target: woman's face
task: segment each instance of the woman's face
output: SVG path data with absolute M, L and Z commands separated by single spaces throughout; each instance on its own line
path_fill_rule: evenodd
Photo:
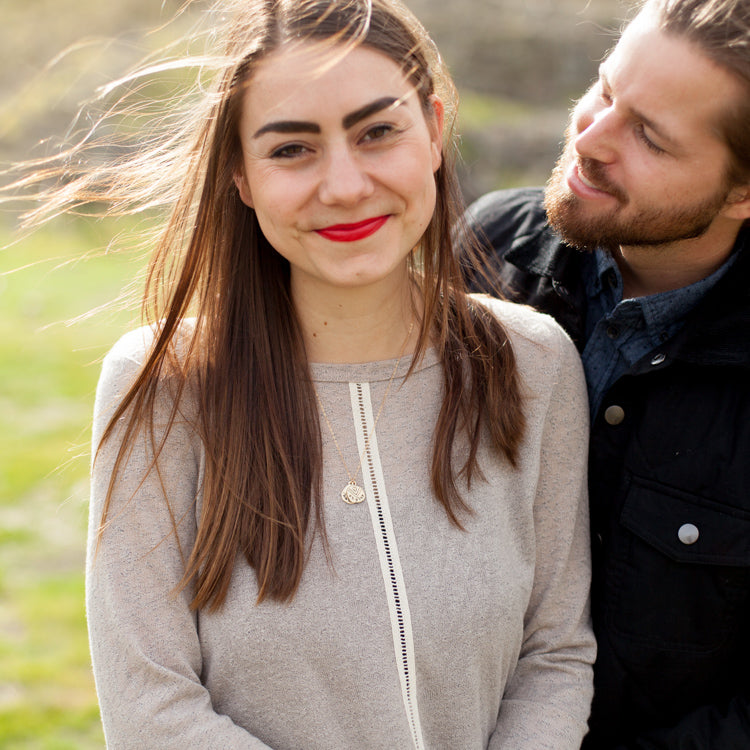
M 443 108 L 436 96 L 431 99 L 431 110 L 426 112 L 400 67 L 384 54 L 367 47 L 356 47 L 340 57 L 324 56 L 311 45 L 279 49 L 260 64 L 246 89 L 240 124 L 242 151 L 241 171 L 235 177 L 243 202 L 254 209 L 267 240 L 291 265 L 293 294 L 330 295 L 334 288 L 361 288 L 373 285 L 406 283 L 407 256 L 421 239 L 435 208 L 435 173 L 441 162 Z

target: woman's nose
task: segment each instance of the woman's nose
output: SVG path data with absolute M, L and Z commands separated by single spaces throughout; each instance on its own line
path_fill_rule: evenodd
M 373 182 L 361 160 L 351 147 L 347 145 L 337 147 L 332 149 L 325 161 L 324 170 L 319 188 L 319 196 L 321 201 L 326 204 L 338 204 L 349 205 L 357 203 L 371 194 L 373 189 Z

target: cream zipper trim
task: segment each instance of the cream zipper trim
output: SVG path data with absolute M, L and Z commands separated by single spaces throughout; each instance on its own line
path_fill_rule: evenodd
M 365 449 L 365 442 L 369 435 L 369 446 L 362 463 L 362 477 L 373 527 L 389 609 L 395 654 L 401 687 L 402 697 L 415 750 L 425 750 L 417 699 L 415 659 L 411 622 L 407 595 L 393 527 L 375 432 L 373 428 L 374 419 L 368 383 L 350 383 L 350 394 L 360 455 Z

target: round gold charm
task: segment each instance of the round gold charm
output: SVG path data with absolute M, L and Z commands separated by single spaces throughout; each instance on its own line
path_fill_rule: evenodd
M 344 488 L 341 493 L 342 500 L 348 504 L 358 504 L 362 502 L 366 499 L 366 495 L 364 489 L 357 485 L 355 482 L 351 481 Z

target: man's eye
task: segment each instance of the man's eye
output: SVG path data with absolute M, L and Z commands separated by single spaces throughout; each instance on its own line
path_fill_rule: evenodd
M 666 151 L 660 147 L 651 140 L 646 134 L 645 129 L 643 125 L 638 125 L 636 129 L 637 134 L 639 139 L 643 142 L 646 147 L 655 153 L 660 154 L 664 153 Z

